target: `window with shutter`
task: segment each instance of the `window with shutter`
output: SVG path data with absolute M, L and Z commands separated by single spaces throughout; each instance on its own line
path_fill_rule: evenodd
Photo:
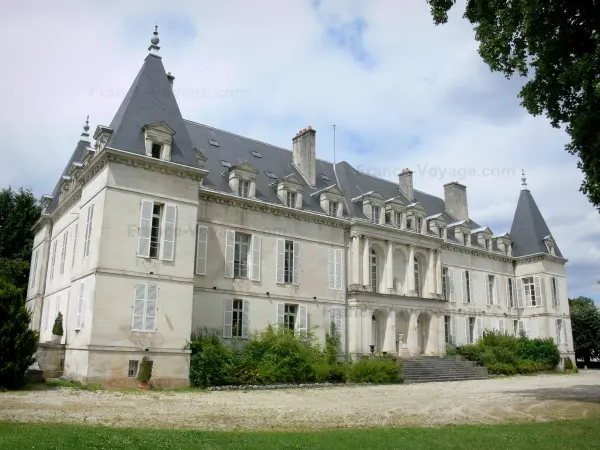
M 534 282 L 534 277 L 527 277 L 522 279 L 523 286 L 525 298 L 525 306 L 530 307 L 537 306 L 536 299 L 536 288 Z
M 76 252 L 77 235 L 78 231 L 78 223 L 76 223 L 74 228 L 73 239 L 72 259 L 71 270 L 74 268 Z
M 449 296 L 448 275 L 448 268 L 446 267 L 442 267 L 442 294 L 444 298 L 444 299 L 449 300 Z
M 535 291 L 535 306 L 542 306 L 543 304 L 543 292 L 541 280 L 539 276 L 535 276 L 534 278 L 533 276 L 534 281 Z
M 225 256 L 225 278 L 234 278 L 234 266 L 235 244 L 235 239 L 236 235 L 235 231 L 231 230 L 226 230 Z
M 145 316 L 144 331 L 149 332 L 154 332 L 156 329 L 156 318 L 157 300 L 158 286 L 150 282 L 147 286 Z
M 50 276 L 50 281 L 52 281 L 54 277 L 54 270 L 55 266 L 56 254 L 58 240 L 56 239 L 55 239 L 52 245 L 52 255 L 51 259 Z
M 138 256 L 147 258 L 150 257 L 150 253 L 152 229 L 154 202 L 150 200 L 142 199 L 141 205 L 140 220 L 138 243 Z
M 60 275 L 64 274 L 65 261 L 66 257 L 66 252 L 68 241 L 68 231 L 65 231 L 63 238 L 61 254 L 60 271 Z
M 481 317 L 477 317 L 476 320 L 476 339 L 474 340 L 478 340 L 482 338 L 483 336 L 483 321 Z
M 493 297 L 492 299 L 493 291 L 493 276 L 489 275 L 488 275 L 486 276 L 485 277 L 485 281 L 486 301 L 486 305 L 490 306 L 491 305 L 493 304 Z
M 250 336 L 250 318 L 249 314 L 250 302 L 249 300 L 243 300 L 242 320 L 241 323 L 242 327 L 242 331 L 241 338 L 246 339 Z
M 498 321 L 498 330 L 501 334 L 505 334 L 506 332 L 506 322 L 504 318 L 499 318 Z
M 281 239 L 277 239 L 277 245 L 276 268 L 276 283 L 283 284 L 285 281 L 284 271 L 285 261 L 285 240 Z
M 285 314 L 286 310 L 285 305 L 284 303 L 277 303 L 277 314 L 276 319 L 277 317 L 276 324 L 280 326 L 284 326 L 285 320 Z
M 465 270 L 466 271 L 463 271 L 463 303 L 467 303 L 465 304 L 471 303 L 472 289 L 472 275 L 469 271 Z
M 146 294 L 146 286 L 143 282 L 135 284 L 134 293 L 133 317 L 132 320 L 132 331 L 143 331 L 144 327 L 145 298 Z
M 473 333 L 473 327 L 474 319 L 470 317 L 465 317 L 465 343 L 470 344 L 472 343 Z
M 251 277 L 250 277 L 252 281 L 260 281 L 261 277 L 261 249 L 262 237 L 253 233 L 251 240 L 252 246 L 252 256 L 251 254 L 252 262 Z
M 336 276 L 335 269 L 335 249 L 330 247 L 329 252 L 329 288 L 331 289 L 335 289 L 335 274 Z
M 455 295 L 454 274 L 454 270 L 450 268 L 448 270 L 448 275 L 450 302 L 455 302 L 456 300 Z
M 295 285 L 299 285 L 300 258 L 300 246 L 299 242 L 295 241 L 293 243 L 293 278 L 292 283 Z
M 167 261 L 174 261 L 176 232 L 177 210 L 176 205 L 166 204 L 164 207 L 164 220 L 162 226 L 162 237 L 160 245 L 161 251 L 161 259 Z
M 206 226 L 197 225 L 196 250 L 196 274 L 201 275 L 206 275 L 207 259 L 207 244 L 208 230 Z
M 82 328 L 83 322 L 84 299 L 85 282 L 81 282 L 79 286 L 79 291 L 77 307 L 76 316 L 75 326 L 75 330 L 79 330 Z
M 345 351 L 345 313 L 344 308 L 333 307 L 329 309 L 329 326 L 327 332 L 329 333 L 331 330 L 331 324 L 333 323 L 335 327 L 336 332 L 340 338 L 340 350 L 343 354 Z
M 517 278 L 516 281 L 516 287 L 517 307 L 519 308 L 523 308 L 525 303 L 525 298 L 524 300 L 525 295 L 524 291 L 523 282 L 521 278 Z
M 457 332 L 457 321 L 455 316 L 451 316 L 451 343 L 454 345 L 458 345 L 457 338 L 458 337 Z
M 339 290 L 343 290 L 343 253 L 342 249 L 336 249 L 335 254 L 335 289 Z
M 94 208 L 94 203 L 88 207 L 88 210 L 86 228 L 84 243 L 84 250 L 83 259 L 90 255 L 89 254 L 90 244 L 92 229 L 93 218 Z
M 308 330 L 308 321 L 307 306 L 305 305 L 299 305 L 298 308 L 298 324 L 296 328 L 296 331 L 303 332 L 307 332 Z
M 336 290 L 342 290 L 342 269 L 343 265 L 342 260 L 342 256 L 343 254 L 341 249 L 329 248 L 329 288 Z
M 495 298 L 494 298 L 496 306 L 500 306 L 501 305 L 500 298 L 500 293 L 499 289 L 500 279 L 499 277 L 494 277 L 494 282 Z
M 33 268 L 31 278 L 31 288 L 35 288 L 37 269 L 38 260 L 39 254 L 39 249 L 35 251 L 34 258 Z
M 240 300 L 226 299 L 224 301 L 224 311 L 223 334 L 223 338 L 232 338 L 234 335 L 234 302 L 238 301 Z
M 514 282 L 512 278 L 507 278 L 507 303 L 508 307 L 514 307 Z
M 136 283 L 134 287 L 134 299 L 132 323 L 132 331 L 145 332 L 154 332 L 156 329 L 156 316 L 157 304 L 158 286 L 154 283 Z

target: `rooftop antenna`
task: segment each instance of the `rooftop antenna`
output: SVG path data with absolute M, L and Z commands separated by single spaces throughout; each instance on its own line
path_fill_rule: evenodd
M 336 161 L 336 126 L 334 123 L 333 128 L 333 163 L 335 167 Z
M 526 179 L 525 173 L 523 169 L 522 170 L 522 179 L 521 177 L 522 185 L 522 190 L 526 190 L 528 189 Z

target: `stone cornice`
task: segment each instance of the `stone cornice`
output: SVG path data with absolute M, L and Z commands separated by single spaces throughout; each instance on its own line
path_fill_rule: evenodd
M 210 202 L 224 204 L 245 209 L 251 209 L 257 211 L 291 218 L 330 226 L 348 229 L 350 221 L 348 219 L 332 217 L 323 213 L 296 209 L 252 198 L 245 198 L 222 192 L 207 189 L 201 186 L 199 190 L 199 199 Z
M 400 229 L 392 226 L 375 224 L 371 222 L 354 219 L 350 221 L 351 228 L 350 233 L 350 237 L 365 235 L 372 239 L 379 239 L 385 241 L 391 241 L 398 244 L 409 245 L 413 245 L 420 247 L 436 249 L 440 248 L 442 240 L 438 237 L 426 234 L 420 234 L 413 231 Z
M 548 261 L 564 265 L 569 261 L 564 258 L 543 253 L 536 253 L 538 254 L 529 255 L 518 257 L 513 258 L 517 264 L 525 264 L 538 261 Z
M 490 252 L 485 250 L 472 247 L 466 247 L 462 245 L 445 242 L 441 245 L 443 250 L 448 250 L 471 255 L 483 257 L 508 263 L 511 263 L 515 260 L 512 257 L 498 253 L 494 252 Z

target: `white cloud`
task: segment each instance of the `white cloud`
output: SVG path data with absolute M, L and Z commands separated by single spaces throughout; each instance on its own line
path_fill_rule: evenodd
M 2 136 L 0 178 L 6 184 L 31 186 L 37 194 L 50 192 L 76 143 L 86 114 L 91 114 L 92 126 L 108 125 L 144 59 L 154 23 L 158 20 L 164 66 L 176 76 L 175 88 L 184 117 L 289 148 L 295 131 L 310 124 L 318 130 L 318 157 L 332 161 L 332 124 L 337 124 L 337 160 L 345 159 L 356 166 L 369 167 L 394 180 L 394 169 L 413 168 L 416 188 L 443 196 L 443 184 L 471 171 L 462 181 L 467 185 L 471 217 L 499 232 L 508 230 L 520 191 L 520 168 L 525 168 L 530 189 L 571 267 L 596 267 L 583 277 L 572 274 L 571 295 L 600 293 L 594 278 L 600 270 L 599 217 L 578 189 L 582 178 L 574 159 L 564 151 L 565 133 L 552 129 L 544 118 L 532 118 L 523 111 L 516 96 L 521 80 L 508 81 L 488 69 L 480 60 L 472 29 L 457 9 L 446 26 L 434 27 L 426 0 L 395 1 L 322 1 L 316 11 L 309 2 L 241 1 L 181 2 L 172 5 L 143 1 L 90 3 L 67 1 L 57 5 L 23 1 L 5 5 L 0 24 L 3 70 L 0 76 L 0 94 L 5 107 L 0 110 L 0 132 Z M 499 176 L 483 176 L 486 169 Z M 361 35 L 359 20 L 365 24 Z

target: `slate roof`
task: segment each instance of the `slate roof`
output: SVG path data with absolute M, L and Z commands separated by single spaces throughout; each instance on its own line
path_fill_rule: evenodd
M 517 257 L 539 253 L 548 253 L 548 250 L 543 240 L 546 236 L 551 235 L 550 231 L 531 193 L 528 189 L 523 189 L 520 194 L 511 229 L 510 234 L 513 241 L 513 256 Z M 562 254 L 555 242 L 555 255 L 562 257 Z

